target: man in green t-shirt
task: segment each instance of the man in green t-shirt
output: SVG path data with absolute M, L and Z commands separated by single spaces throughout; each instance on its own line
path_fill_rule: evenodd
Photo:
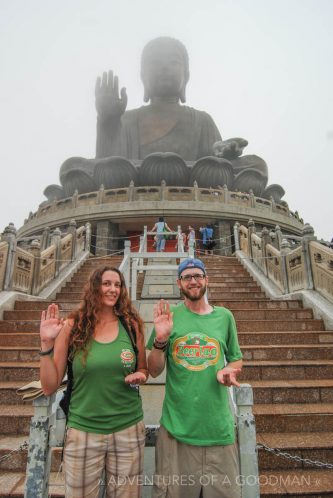
M 148 359 L 148 367 L 152 377 L 157 377 L 167 364 L 166 389 L 158 438 L 156 446 L 156 471 L 153 494 L 154 498 L 166 497 L 171 498 L 239 498 L 241 494 L 239 479 L 239 463 L 237 445 L 235 441 L 234 420 L 230 409 L 227 386 L 239 386 L 236 378 L 242 367 L 242 355 L 239 347 L 235 323 L 232 313 L 223 307 L 211 306 L 205 298 L 208 280 L 204 263 L 198 259 L 186 258 L 178 267 L 178 286 L 184 296 L 184 303 L 171 308 L 168 302 L 161 300 L 154 308 L 154 329 L 146 347 L 151 350 Z

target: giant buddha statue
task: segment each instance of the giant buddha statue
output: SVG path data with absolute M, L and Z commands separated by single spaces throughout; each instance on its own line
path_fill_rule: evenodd
M 118 77 L 110 71 L 97 79 L 95 93 L 97 120 L 96 159 L 73 157 L 64 162 L 60 171 L 60 179 L 62 186 L 50 186 L 43 192 L 50 199 L 72 195 L 76 189 L 80 193 L 96 190 L 103 184 L 105 188 L 127 187 L 132 180 L 135 185 L 160 185 L 163 179 L 167 185 L 184 186 L 192 186 L 195 180 L 199 187 L 221 187 L 225 185 L 230 189 L 246 192 L 253 191 L 256 196 L 272 197 L 278 202 L 284 193 L 283 188 L 275 184 L 267 188 L 268 172 L 266 162 L 258 156 L 241 154 L 248 141 L 241 138 L 222 140 L 220 133 L 211 116 L 205 112 L 186 106 L 186 86 L 189 80 L 189 60 L 186 48 L 180 41 L 167 37 L 160 37 L 151 41 L 144 47 L 141 60 L 141 77 L 144 88 L 144 105 L 136 109 L 127 110 L 127 96 L 125 87 L 119 91 Z

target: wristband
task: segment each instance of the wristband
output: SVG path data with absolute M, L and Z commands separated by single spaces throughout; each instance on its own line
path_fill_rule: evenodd
M 158 350 L 165 351 L 167 348 L 169 340 L 162 342 L 159 341 L 155 338 L 153 342 L 153 347 Z
M 52 348 L 46 351 L 44 351 L 40 350 L 39 352 L 39 356 L 47 356 L 51 354 L 54 350 L 54 345 Z

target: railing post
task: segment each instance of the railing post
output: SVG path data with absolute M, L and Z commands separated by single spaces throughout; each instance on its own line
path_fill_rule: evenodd
M 72 196 L 72 208 L 76 208 L 78 204 L 78 191 L 76 188 Z
M 252 412 L 253 400 L 253 396 L 252 387 L 248 384 L 242 384 L 239 388 L 235 387 L 235 398 L 237 409 L 237 418 L 238 440 L 240 464 L 240 482 L 242 485 L 242 498 L 259 498 L 260 494 L 259 487 L 258 462 L 258 456 L 256 446 L 256 433 L 255 420 Z
M 161 181 L 160 194 L 160 200 L 163 201 L 165 200 L 166 188 L 166 181 L 164 179 Z
M 240 249 L 240 244 L 239 229 L 240 225 L 239 222 L 237 222 L 234 224 L 233 231 L 234 235 L 235 251 L 239 251 Z
M 266 245 L 270 243 L 271 241 L 269 231 L 265 226 L 262 230 L 262 250 L 263 266 L 265 270 L 265 275 L 268 276 L 267 256 Z
M 249 219 L 248 224 L 248 245 L 249 243 L 248 249 L 248 253 L 251 260 L 253 260 L 253 256 L 252 239 L 252 234 L 255 233 L 256 233 L 256 229 L 254 221 L 251 219 Z
M 283 239 L 281 243 L 280 251 L 281 259 L 281 265 L 283 289 L 284 289 L 283 293 L 285 294 L 289 293 L 289 281 L 288 277 L 287 260 L 287 255 L 289 254 L 290 250 L 289 244 L 287 240 L 288 239 Z
M 314 283 L 311 262 L 311 257 L 309 249 L 309 242 L 318 239 L 314 235 L 314 230 L 312 226 L 306 223 L 302 232 L 302 253 L 304 260 L 306 280 L 306 288 L 310 290 L 314 288 Z
M 182 234 L 182 230 L 180 225 L 178 225 L 177 228 L 177 252 L 182 252 L 184 251 L 184 247 Z
M 41 240 L 40 245 L 41 243 L 41 248 L 40 246 L 41 252 L 49 246 L 50 234 L 50 227 L 46 227 L 43 231 Z
M 200 194 L 197 181 L 194 181 L 193 185 L 193 189 L 194 201 L 198 201 L 200 196 Z
M 276 225 L 275 230 L 277 245 L 277 249 L 280 250 L 282 242 L 283 236 L 282 238 L 282 233 L 281 229 L 279 225 Z
M 145 224 L 144 229 L 144 252 L 147 252 L 147 230 L 148 232 L 147 227 Z
M 91 225 L 88 221 L 85 225 L 85 230 L 86 228 L 85 235 L 85 243 L 84 250 L 90 252 L 91 240 Z
M 103 204 L 104 198 L 104 186 L 105 185 L 101 184 L 98 191 L 96 203 L 99 204 Z
M 230 198 L 230 194 L 228 188 L 226 184 L 224 184 L 223 187 L 223 194 L 224 202 L 225 204 L 229 204 Z
M 189 241 L 189 252 L 188 256 L 191 258 L 194 258 L 195 254 L 194 253 L 194 242 L 191 238 Z
M 38 240 L 34 240 L 31 244 L 30 251 L 33 254 L 34 258 L 33 270 L 32 274 L 31 287 L 31 294 L 34 295 L 38 295 L 39 289 L 39 282 L 41 263 L 41 251 L 40 244 Z
M 131 300 L 134 301 L 136 300 L 137 296 L 136 297 L 137 289 L 137 274 L 138 258 L 134 258 L 132 262 L 132 270 L 131 289 Z
M 2 239 L 8 243 L 8 251 L 6 267 L 5 271 L 4 284 L 4 290 L 9 290 L 11 287 L 14 268 L 15 257 L 17 244 L 16 233 L 16 229 L 13 223 L 9 223 L 9 224 L 5 229 L 3 233 Z
M 250 189 L 249 192 L 249 203 L 251 208 L 255 208 L 256 206 L 256 200 L 252 189 Z
M 128 192 L 128 201 L 131 202 L 134 200 L 134 182 L 135 181 L 131 180 L 129 185 Z
M 76 254 L 76 231 L 77 225 L 75 220 L 73 219 L 69 222 L 68 233 L 72 235 L 72 240 L 71 257 L 71 261 L 74 261 Z
M 128 257 L 126 261 L 126 265 L 124 269 L 123 268 L 123 273 L 126 285 L 129 293 L 130 285 L 130 255 L 129 257 L 131 250 L 131 241 L 129 240 L 125 240 L 124 245 L 124 258 Z
M 49 435 L 51 426 L 54 424 L 55 416 L 52 412 L 52 405 L 55 399 L 55 395 L 48 397 L 43 396 L 38 398 L 33 401 L 33 405 L 35 409 L 34 415 L 31 420 L 26 475 L 27 476 L 25 490 L 24 498 L 43 498 L 48 497 L 49 477 L 51 462 L 51 448 L 49 444 Z
M 51 244 L 55 244 L 55 275 L 53 276 L 57 277 L 59 273 L 59 269 L 61 264 L 61 230 L 58 228 L 56 228 L 53 233 L 52 235 Z

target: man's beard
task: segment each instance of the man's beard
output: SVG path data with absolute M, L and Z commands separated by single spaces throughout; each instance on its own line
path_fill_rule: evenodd
M 206 284 L 200 288 L 199 293 L 195 295 L 191 294 L 189 290 L 186 289 L 182 286 L 181 290 L 183 295 L 189 300 L 194 302 L 199 300 L 203 297 L 205 293 L 207 288 Z

